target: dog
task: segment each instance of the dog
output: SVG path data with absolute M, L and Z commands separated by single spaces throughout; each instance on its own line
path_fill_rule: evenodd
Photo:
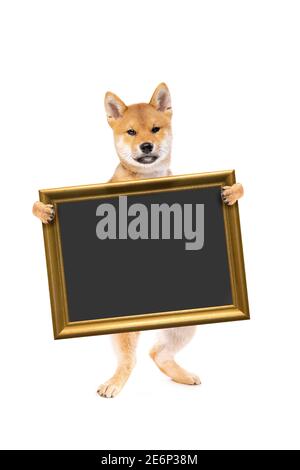
M 171 161 L 172 131 L 171 125 L 172 113 L 171 98 L 169 90 L 165 83 L 161 83 L 156 88 L 149 103 L 140 103 L 127 106 L 118 96 L 111 92 L 107 92 L 105 96 L 105 108 L 108 122 L 113 131 L 115 147 L 120 161 L 112 177 L 109 182 L 160 177 L 165 177 L 171 175 L 170 165 Z M 150 352 L 150 356 L 161 371 L 174 381 L 182 384 L 193 385 L 200 384 L 200 378 L 195 374 L 186 370 L 175 361 L 175 354 L 188 344 L 194 335 L 196 326 L 187 326 L 160 330 L 157 341 Z M 128 379 L 136 363 L 136 349 L 140 332 L 131 332 L 111 335 L 118 359 L 118 364 L 114 375 L 100 386 L 97 391 L 100 396 L 109 398 L 114 397 L 121 391 Z M 35 202 L 33 206 L 33 214 L 46 224 L 53 222 L 55 215 L 53 205 Z M 222 187 L 221 196 L 225 204 L 232 205 L 244 194 L 242 184 Z

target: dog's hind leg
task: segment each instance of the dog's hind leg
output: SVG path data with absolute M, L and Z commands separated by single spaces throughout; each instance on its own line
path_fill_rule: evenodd
M 98 388 L 97 392 L 101 397 L 111 398 L 117 395 L 121 390 L 127 381 L 136 363 L 136 348 L 138 340 L 139 332 L 131 332 L 129 333 L 121 333 L 112 335 L 113 344 L 117 354 L 118 362 L 117 369 L 112 377 Z
M 201 383 L 199 377 L 195 374 L 187 371 L 177 364 L 174 358 L 177 352 L 181 350 L 193 337 L 197 326 L 188 326 L 186 327 L 166 329 L 159 331 L 159 336 L 158 341 L 150 351 L 150 355 L 160 370 L 176 382 L 184 384 L 194 385 Z

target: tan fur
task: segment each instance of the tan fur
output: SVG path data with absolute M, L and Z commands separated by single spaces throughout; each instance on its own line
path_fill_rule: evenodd
M 236 203 L 238 199 L 239 199 L 243 196 L 244 192 L 243 186 L 239 183 L 237 183 L 231 186 L 224 186 L 222 189 L 222 197 L 224 202 L 229 205 L 232 205 Z
M 170 174 L 171 144 L 172 137 L 171 122 L 172 111 L 168 88 L 165 84 L 160 84 L 155 91 L 151 99 L 149 104 L 145 103 L 134 104 L 127 107 L 122 100 L 112 93 L 107 91 L 105 98 L 105 105 L 108 122 L 113 131 L 116 150 L 120 160 L 120 164 L 117 168 L 111 180 L 114 181 L 137 179 L 161 176 L 166 176 Z M 154 146 L 153 153 L 159 155 L 158 160 L 150 165 L 138 163 L 137 158 L 141 156 L 140 144 L 149 142 Z M 132 128 L 137 134 L 133 137 L 126 132 Z M 152 133 L 154 127 L 161 129 L 156 133 Z
M 128 107 L 115 95 L 110 93 L 106 94 L 105 102 L 108 115 L 108 121 L 113 130 L 116 147 L 120 162 L 110 182 L 126 180 L 131 180 L 171 175 L 170 165 L 171 153 L 167 154 L 162 162 L 158 160 L 158 164 L 154 164 L 152 168 L 138 167 L 123 157 L 117 146 L 118 139 L 123 138 L 124 146 L 129 146 L 131 155 L 135 153 L 140 144 L 149 141 L 159 148 L 161 142 L 172 135 L 171 130 L 171 120 L 172 114 L 169 93 L 166 84 L 160 84 L 154 92 L 149 104 L 144 103 L 132 105 Z M 201 379 L 195 374 L 188 372 L 177 364 L 174 359 L 174 354 L 190 340 L 195 331 L 195 327 L 175 328 L 164 331 L 157 343 L 150 352 L 150 356 L 162 372 L 178 383 L 189 384 L 199 384 Z M 115 396 L 124 386 L 135 364 L 135 351 L 137 344 L 137 333 L 124 333 L 113 336 L 113 340 L 118 358 L 118 365 L 114 376 L 98 388 L 98 392 L 100 396 L 109 398 Z M 121 116 L 116 118 L 110 115 L 110 110 L 106 102 L 112 98 Z M 125 133 L 129 129 L 134 129 L 138 134 L 133 138 Z M 150 134 L 154 125 L 161 128 L 157 134 Z M 164 92 L 168 94 L 161 104 L 158 96 Z
M 45 224 L 47 224 L 51 222 L 54 218 L 54 210 L 53 205 L 49 204 L 45 204 L 39 201 L 36 201 L 33 206 L 32 210 L 33 214 L 37 217 Z
M 110 182 L 158 177 L 171 175 L 170 165 L 171 157 L 171 142 L 172 138 L 171 121 L 172 113 L 170 93 L 166 85 L 162 82 L 155 90 L 149 103 L 141 103 L 128 106 L 114 93 L 107 92 L 105 96 L 105 106 L 108 122 L 113 131 L 115 145 L 120 162 L 111 178 Z M 176 363 L 174 357 L 192 338 L 196 329 L 195 325 L 186 327 L 165 329 L 158 332 L 158 340 L 150 352 L 150 356 L 162 372 L 176 382 L 191 385 L 200 384 L 200 378 L 195 374 L 187 371 Z M 116 370 L 113 376 L 98 388 L 97 392 L 100 396 L 110 398 L 116 396 L 121 390 L 127 381 L 135 365 L 136 359 L 136 349 L 138 341 L 139 332 L 112 334 L 113 343 L 117 356 L 118 362 Z M 222 197 L 225 204 L 232 205 L 243 195 L 243 186 L 238 183 L 231 186 L 222 188 Z M 54 211 L 53 206 L 37 202 L 33 205 L 33 213 L 44 223 L 50 223 L 54 217 Z M 140 145 L 149 141 L 153 146 L 153 154 L 158 156 L 157 160 L 150 164 L 138 163 L 141 153 Z M 131 128 L 137 133 L 133 136 L 126 132 Z M 151 132 L 154 126 L 161 129 L 156 133 Z
M 190 341 L 194 335 L 196 330 L 196 326 L 190 326 L 188 327 L 175 328 L 164 330 L 160 333 L 158 341 L 150 351 L 150 356 L 162 372 L 168 376 L 174 381 L 180 383 L 190 385 L 201 384 L 199 377 L 195 374 L 187 371 L 177 364 L 173 356 Z
M 117 368 L 113 376 L 107 381 L 99 387 L 97 391 L 99 395 L 110 399 L 119 393 L 127 381 L 136 363 L 136 348 L 139 336 L 139 332 L 133 332 L 129 333 L 123 333 L 112 335 L 113 344 L 117 355 L 118 363 Z

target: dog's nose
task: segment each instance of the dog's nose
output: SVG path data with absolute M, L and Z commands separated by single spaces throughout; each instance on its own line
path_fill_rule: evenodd
M 143 153 L 148 154 L 152 152 L 153 148 L 153 144 L 149 142 L 146 142 L 140 145 L 140 149 L 141 149 Z

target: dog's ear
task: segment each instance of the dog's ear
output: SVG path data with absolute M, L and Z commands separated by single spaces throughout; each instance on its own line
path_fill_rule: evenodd
M 107 116 L 108 122 L 111 126 L 115 123 L 116 120 L 121 118 L 126 110 L 128 108 L 127 107 L 124 103 L 118 96 L 111 92 L 107 92 L 105 95 L 105 108 Z
M 157 86 L 157 87 L 154 92 L 150 101 L 150 105 L 152 105 L 156 110 L 167 113 L 170 115 L 172 114 L 171 98 L 169 90 L 166 84 L 162 83 Z

